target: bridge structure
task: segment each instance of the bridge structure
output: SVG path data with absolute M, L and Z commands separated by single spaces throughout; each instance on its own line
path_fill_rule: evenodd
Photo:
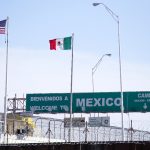
M 7 109 L 8 113 L 24 115 L 26 114 L 28 117 L 32 117 L 33 120 L 35 125 L 34 131 L 32 135 L 32 139 L 35 139 L 34 143 L 42 143 L 40 142 L 47 143 L 57 141 L 64 142 L 68 142 L 69 136 L 69 127 L 65 127 L 64 117 L 63 119 L 51 118 L 42 117 L 38 116 L 34 116 L 33 114 L 26 112 L 26 98 L 22 97 L 23 98 L 18 98 L 17 99 L 16 94 L 14 98 L 8 98 L 8 105 Z M 121 141 L 121 127 L 111 126 L 105 126 L 93 127 L 89 126 L 88 122 L 86 120 L 85 125 L 86 126 L 78 127 L 72 127 L 72 134 L 71 141 L 74 142 L 109 142 L 113 141 L 117 142 Z M 150 141 L 150 132 L 148 131 L 139 130 L 135 129 L 134 130 L 132 126 L 128 128 L 124 128 L 125 133 L 124 135 L 125 141 L 131 142 L 138 141 L 142 142 L 145 141 Z M 7 142 L 10 143 L 24 143 L 26 142 L 22 140 L 18 140 L 16 137 L 22 136 L 25 141 L 25 138 L 28 142 L 27 138 L 28 140 L 29 135 L 24 134 L 23 136 L 21 135 L 14 137 L 13 137 L 12 133 L 16 133 L 14 126 L 14 124 L 12 124 L 11 130 L 15 130 L 14 131 L 10 133 L 9 128 L 7 131 L 8 136 L 7 137 Z M 3 122 L 1 122 L 1 136 L 3 133 Z M 16 126 L 18 120 L 15 118 L 12 119 L 17 121 L 15 122 Z M 2 142 L 2 135 L 1 137 L 1 144 Z M 33 142 L 31 139 L 29 140 Z

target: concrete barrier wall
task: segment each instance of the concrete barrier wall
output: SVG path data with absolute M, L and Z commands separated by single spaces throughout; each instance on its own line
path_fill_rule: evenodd
M 64 143 L 42 144 L 22 144 L 4 145 L 0 145 L 0 150 L 150 150 L 150 142 L 137 142 L 131 143 L 127 142 L 119 143 L 114 142 L 111 142 L 107 143 Z

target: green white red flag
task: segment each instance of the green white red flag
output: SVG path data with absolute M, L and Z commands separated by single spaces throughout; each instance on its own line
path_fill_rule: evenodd
M 72 46 L 72 37 L 70 36 L 71 37 L 60 38 L 49 40 L 50 48 L 50 50 L 71 50 Z

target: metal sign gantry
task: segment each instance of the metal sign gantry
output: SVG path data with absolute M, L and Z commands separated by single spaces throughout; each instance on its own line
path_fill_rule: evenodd
M 21 112 L 27 111 L 26 110 L 26 98 L 22 97 L 24 98 L 18 98 L 17 99 L 16 94 L 14 98 L 8 98 L 7 105 L 7 111 L 12 111 L 14 113 L 22 111 Z

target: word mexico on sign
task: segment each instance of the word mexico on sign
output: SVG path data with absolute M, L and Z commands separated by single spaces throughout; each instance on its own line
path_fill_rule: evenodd
M 26 97 L 26 111 L 32 111 L 34 113 L 69 113 L 70 111 L 70 94 L 68 93 L 52 93 L 48 94 L 27 94 Z
M 105 113 L 110 113 L 121 112 L 121 96 L 120 92 L 98 92 L 94 93 L 73 93 L 72 108 L 72 112 L 75 113 L 94 113 L 98 112 Z M 70 111 L 70 93 L 52 93 L 46 94 L 42 93 L 44 94 L 27 94 L 26 97 L 26 111 L 30 111 L 34 113 L 69 113 Z M 142 91 L 140 92 L 123 92 L 123 98 L 124 112 L 150 112 L 150 92 Z
M 121 107 L 121 103 L 120 92 L 103 92 L 101 93 L 75 93 L 73 96 L 73 112 L 78 113 L 83 113 L 100 112 L 104 113 L 107 112 L 120 112 L 121 110 L 120 105 Z

